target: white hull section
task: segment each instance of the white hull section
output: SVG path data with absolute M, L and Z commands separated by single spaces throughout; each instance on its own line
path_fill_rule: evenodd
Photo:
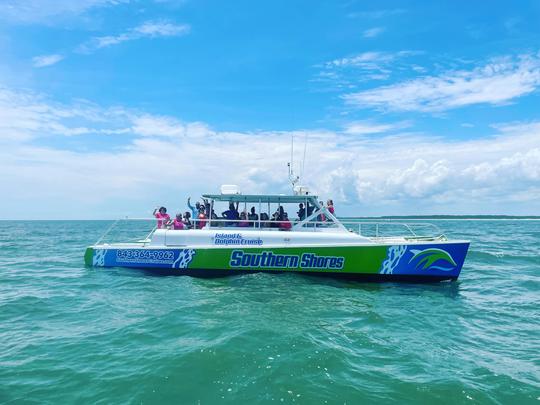
M 359 235 L 355 233 L 338 229 L 326 229 L 322 231 L 291 231 L 265 230 L 235 228 L 229 229 L 176 230 L 159 229 L 154 232 L 151 238 L 141 243 L 146 246 L 156 248 L 179 247 L 202 248 L 226 248 L 237 247 L 241 248 L 274 247 L 326 246 L 330 247 L 343 246 L 385 246 L 397 244 L 419 244 L 448 243 L 446 239 L 436 238 L 429 238 L 425 240 L 402 237 L 387 237 L 371 238 Z M 462 241 L 452 241 L 460 243 Z

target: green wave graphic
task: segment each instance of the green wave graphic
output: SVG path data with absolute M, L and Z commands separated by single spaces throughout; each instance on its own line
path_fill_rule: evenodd
M 422 250 L 411 250 L 413 257 L 410 259 L 409 264 L 418 259 L 418 262 L 416 268 L 420 267 L 422 271 L 423 270 L 429 269 L 434 263 L 440 260 L 444 261 L 453 266 L 457 268 L 457 264 L 449 253 L 441 249 L 433 248 Z M 451 270 L 451 268 L 446 269 L 439 267 L 438 268 L 442 270 Z

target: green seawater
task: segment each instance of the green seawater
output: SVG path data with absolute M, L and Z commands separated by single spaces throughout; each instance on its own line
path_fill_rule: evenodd
M 438 221 L 434 221 L 449 237 L 470 239 L 472 243 L 459 282 L 430 284 L 376 284 L 337 281 L 292 274 L 255 274 L 215 279 L 151 275 L 137 270 L 85 268 L 83 261 L 84 249 L 106 231 L 109 221 L 62 221 L 0 222 L 0 403 L 58 404 L 69 403 L 169 403 L 190 404 L 241 403 L 358 404 L 363 403 L 514 404 L 540 404 L 540 221 L 503 220 Z

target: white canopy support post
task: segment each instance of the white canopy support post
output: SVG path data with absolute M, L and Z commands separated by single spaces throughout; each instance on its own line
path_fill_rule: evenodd
M 208 214 L 209 218 L 207 219 L 209 220 L 208 224 L 209 228 L 212 228 L 212 214 L 214 210 L 213 205 L 214 207 L 214 201 L 215 200 L 211 199 L 210 208 L 210 212 Z
M 260 198 L 259 201 L 259 206 L 258 223 L 258 227 L 260 231 L 261 228 L 261 218 L 262 202 Z

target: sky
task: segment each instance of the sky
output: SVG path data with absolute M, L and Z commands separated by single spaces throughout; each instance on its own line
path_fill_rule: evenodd
M 220 184 L 237 184 L 243 193 L 291 193 L 287 170 L 294 139 L 294 168 L 304 184 L 323 199 L 333 198 L 338 215 L 376 216 L 381 215 L 482 214 L 540 215 L 540 2 L 533 0 L 474 2 L 457 0 L 436 2 L 345 0 L 322 1 L 96 0 L 0 0 L 0 219 L 89 219 L 149 216 L 155 206 L 165 205 L 172 212 L 185 210 L 185 199 L 219 191 Z

